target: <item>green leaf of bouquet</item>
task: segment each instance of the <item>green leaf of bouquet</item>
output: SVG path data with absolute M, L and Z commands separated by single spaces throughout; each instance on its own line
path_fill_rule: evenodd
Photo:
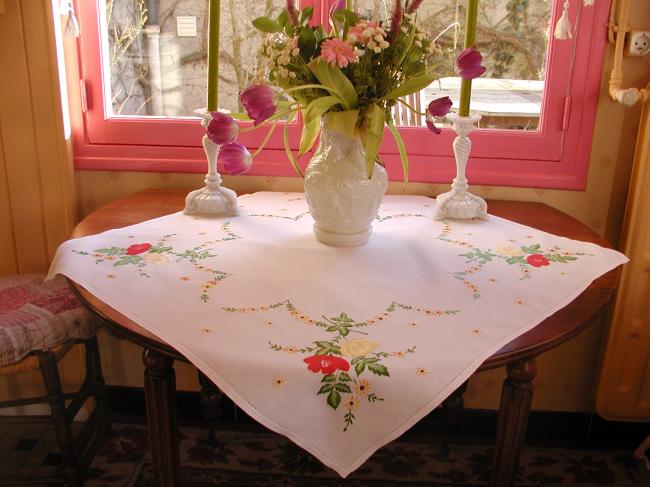
M 283 9 L 278 16 L 276 20 L 276 21 L 283 29 L 289 20 L 288 13 L 286 9 Z
M 310 121 L 311 122 L 304 121 L 301 136 L 299 147 L 298 156 L 302 155 L 306 153 L 311 149 L 319 135 L 320 131 L 320 120 L 317 118 Z
M 391 120 L 388 124 L 389 129 L 397 145 L 399 153 L 403 171 L 403 178 L 404 184 L 408 183 L 409 167 L 409 161 L 405 145 L 400 133 L 395 126 Z
M 313 121 L 314 119 L 318 119 L 331 108 L 335 105 L 341 103 L 341 101 L 338 97 L 334 96 L 323 96 L 315 99 L 311 102 L 309 104 L 303 112 L 303 117 L 306 123 Z
M 355 87 L 351 82 L 339 68 L 330 66 L 329 64 L 319 59 L 315 59 L 308 64 L 308 67 L 321 84 L 327 87 L 332 88 L 339 93 L 344 106 L 347 109 L 355 108 L 358 103 L 358 99 Z
M 372 363 L 374 364 L 368 364 L 367 366 L 370 371 L 375 374 L 379 376 L 390 376 L 388 369 L 384 365 L 378 364 Z
M 328 113 L 326 121 L 326 127 L 331 130 L 351 138 L 355 137 L 357 134 L 357 126 L 359 118 L 359 112 L 358 108 L 353 110 L 348 110 Z
M 314 10 L 314 6 L 308 6 L 301 10 L 300 14 L 299 15 L 299 23 L 304 26 L 310 21 L 313 15 Z
M 375 161 L 376 161 L 383 135 L 383 130 L 385 119 L 384 111 L 376 104 L 371 104 L 368 109 L 365 116 L 368 120 L 365 138 L 365 153 L 366 171 L 368 179 L 372 177 Z
M 301 57 L 304 59 L 310 59 L 316 51 L 317 41 L 316 36 L 311 28 L 302 28 L 298 40 L 298 45 L 300 52 Z
M 289 145 L 289 137 L 288 132 L 289 124 L 293 121 L 295 114 L 293 111 L 285 123 L 283 134 L 283 141 L 285 149 L 285 152 L 292 166 L 298 175 L 304 178 L 304 175 L 294 155 L 293 154 Z
M 340 404 L 341 400 L 341 396 L 339 392 L 337 390 L 333 389 L 328 396 L 327 401 L 328 405 L 332 407 L 333 409 L 337 409 Z
M 266 17 L 258 17 L 252 21 L 252 25 L 257 29 L 262 32 L 269 33 L 282 32 L 282 26 L 277 22 L 273 20 Z
M 395 100 L 401 97 L 420 91 L 430 85 L 437 78 L 436 74 L 429 72 L 425 72 L 417 76 L 412 77 L 406 80 L 398 86 L 385 97 L 385 99 Z
M 313 31 L 315 36 L 318 41 L 324 40 L 327 36 L 327 34 L 324 29 L 322 25 L 318 25 Z

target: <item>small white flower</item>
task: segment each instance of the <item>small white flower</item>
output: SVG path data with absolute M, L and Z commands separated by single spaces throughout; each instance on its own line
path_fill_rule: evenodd
M 417 47 L 422 48 L 422 42 L 418 40 L 417 39 L 414 43 Z
M 379 53 L 381 52 L 381 48 L 379 47 L 374 47 L 373 50 L 375 53 Z

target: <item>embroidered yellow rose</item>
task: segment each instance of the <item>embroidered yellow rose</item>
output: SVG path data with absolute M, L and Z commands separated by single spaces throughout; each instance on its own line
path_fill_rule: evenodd
M 521 249 L 512 247 L 497 247 L 496 252 L 498 254 L 505 257 L 515 257 L 522 256 L 524 255 Z
M 379 344 L 378 342 L 369 340 L 364 338 L 358 338 L 344 341 L 341 345 L 340 349 L 343 356 L 352 357 L 357 357 L 366 355 L 372 352 Z
M 146 262 L 151 264 L 160 265 L 167 263 L 170 259 L 168 255 L 161 253 L 148 253 L 143 256 L 143 258 Z

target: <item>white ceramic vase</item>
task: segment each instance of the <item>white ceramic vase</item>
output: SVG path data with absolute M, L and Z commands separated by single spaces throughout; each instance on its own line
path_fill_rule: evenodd
M 344 246 L 360 245 L 368 241 L 372 228 L 371 226 L 388 185 L 387 173 L 382 166 L 375 164 L 372 178 L 368 179 L 365 167 L 365 154 L 360 137 L 351 138 L 329 129 L 323 123 L 319 145 L 306 170 L 304 183 L 307 202 L 314 221 L 314 232 L 317 239 L 321 242 L 329 245 Z

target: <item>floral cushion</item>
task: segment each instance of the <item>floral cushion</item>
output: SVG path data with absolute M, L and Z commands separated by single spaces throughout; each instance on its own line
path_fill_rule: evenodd
M 72 293 L 65 279 L 60 276 L 44 283 L 44 275 L 38 274 L 17 275 L 19 276 L 0 277 L 0 366 L 19 361 L 33 350 L 44 350 L 61 344 L 72 338 L 88 338 L 96 332 L 96 324 Z

